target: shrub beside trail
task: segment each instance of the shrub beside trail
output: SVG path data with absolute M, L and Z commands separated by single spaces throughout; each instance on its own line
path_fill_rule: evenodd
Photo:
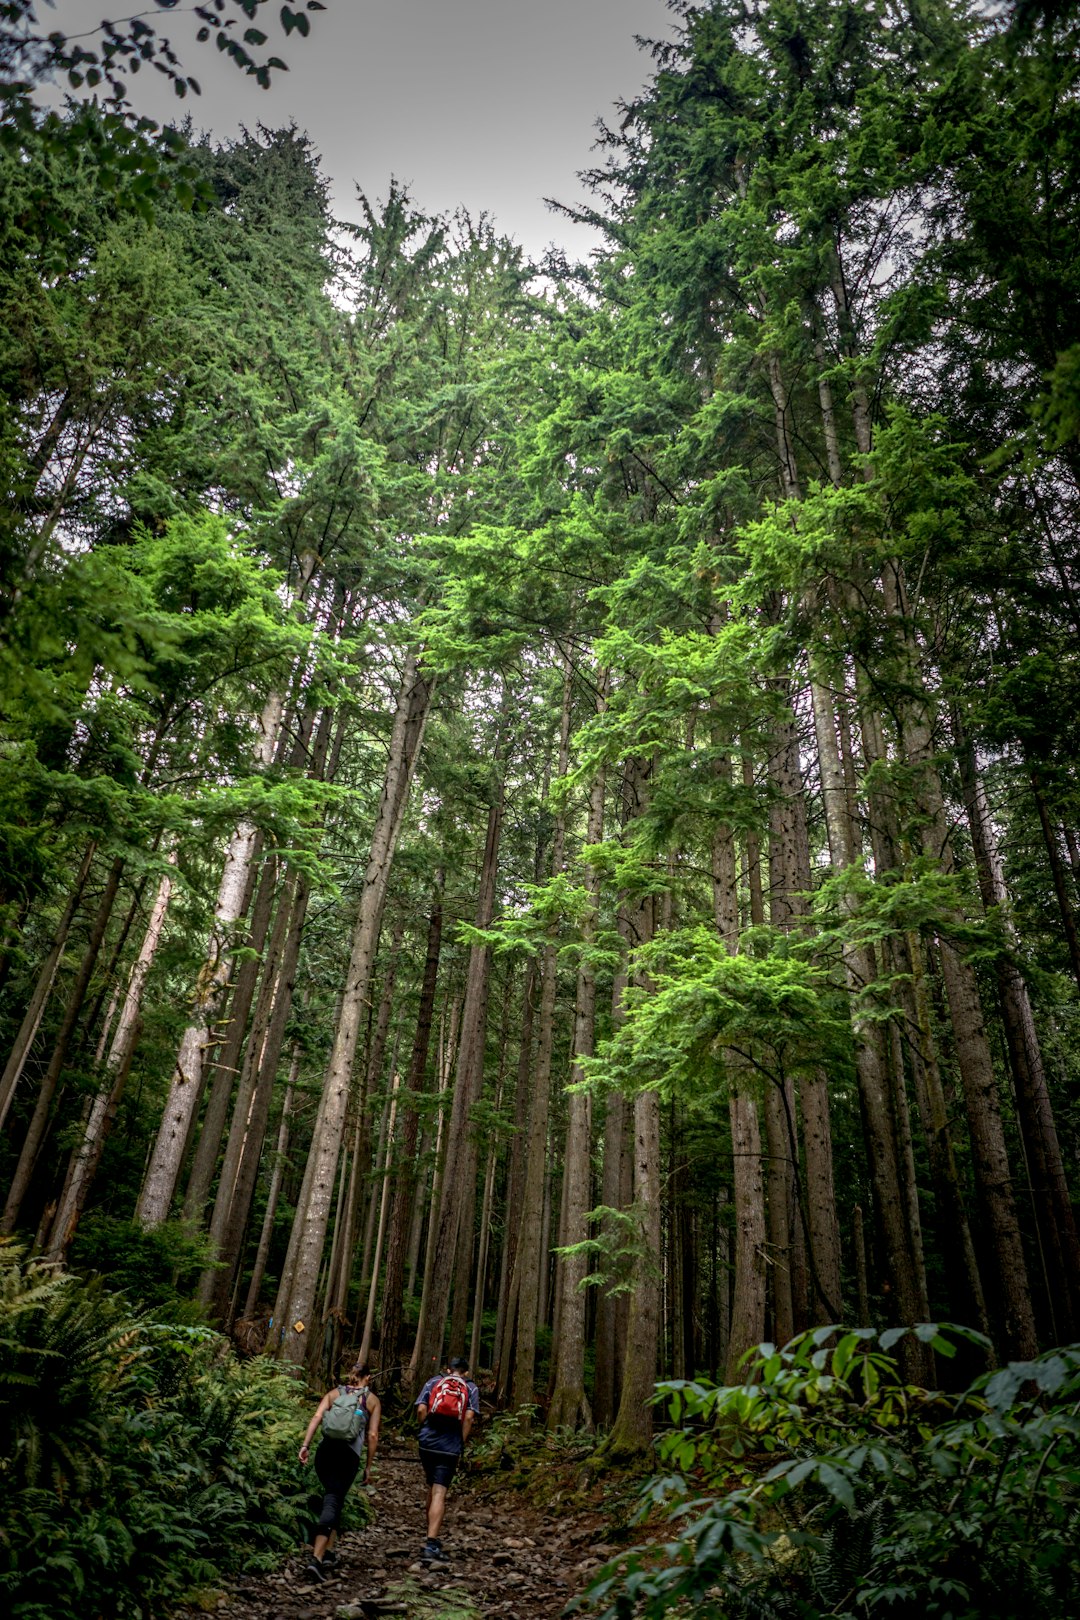
M 120 1620 L 159 1614 L 188 1588 L 233 1570 L 270 1567 L 307 1532 L 312 1482 L 296 1461 L 297 1444 L 311 1406 L 297 1384 L 261 1357 L 241 1364 L 221 1335 L 198 1325 L 152 1320 L 95 1278 L 83 1279 L 30 1259 L 19 1245 L 5 1241 L 0 1249 L 0 1608 L 18 1620 L 66 1620 L 101 1614 Z
M 816 1329 L 782 1348 L 762 1345 L 748 1363 L 746 1384 L 721 1388 L 696 1382 L 671 1382 L 657 1389 L 671 1424 L 658 1442 L 665 1473 L 652 1478 L 640 1514 L 654 1535 L 610 1562 L 577 1605 L 604 1620 L 660 1620 L 669 1615 L 694 1615 L 696 1620 L 909 1620 L 1013 1620 L 1022 1615 L 1073 1620 L 1080 1596 L 1080 1345 L 985 1372 L 958 1393 L 933 1392 L 907 1383 L 894 1350 L 911 1333 L 948 1361 L 960 1342 L 988 1356 L 989 1342 L 967 1329 L 921 1324 L 914 1329 Z

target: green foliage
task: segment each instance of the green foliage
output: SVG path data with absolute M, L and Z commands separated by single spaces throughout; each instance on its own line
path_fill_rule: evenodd
M 695 1383 L 669 1383 L 657 1387 L 674 1426 L 659 1441 L 660 1455 L 671 1471 L 650 1481 L 642 1517 L 657 1509 L 675 1525 L 672 1537 L 606 1567 L 580 1603 L 610 1620 L 688 1613 L 725 1620 L 817 1620 L 920 1613 L 934 1620 L 1006 1620 L 1032 1610 L 1056 1620 L 1072 1615 L 1080 1572 L 1077 1527 L 1080 1522 L 1080 1345 L 983 1373 L 961 1395 L 948 1396 L 905 1384 L 892 1350 L 909 1331 L 940 1355 L 953 1356 L 957 1335 L 986 1349 L 986 1341 L 969 1330 L 923 1324 L 913 1330 L 819 1328 L 778 1349 L 765 1344 L 750 1356 L 745 1385 L 721 1388 Z
M 634 962 L 647 979 L 647 987 L 626 991 L 627 1017 L 599 1055 L 586 1064 L 590 1078 L 629 1089 L 651 1084 L 701 1102 L 725 1085 L 732 1052 L 774 1081 L 804 1065 L 847 1058 L 847 1025 L 837 1012 L 827 972 L 814 962 L 783 953 L 731 955 L 714 929 L 700 925 L 667 932 L 637 951 Z
M 213 1247 L 205 1234 L 180 1221 L 168 1221 L 149 1231 L 133 1221 L 93 1211 L 80 1225 L 71 1254 L 72 1266 L 79 1272 L 108 1277 L 110 1287 L 143 1304 L 157 1320 L 184 1321 L 194 1324 L 201 1322 L 201 1313 L 190 1297 L 201 1270 L 213 1260 Z
M 0 1589 L 6 1611 L 20 1620 L 60 1620 L 89 1613 L 133 1617 L 159 1613 L 190 1585 L 224 1570 L 270 1566 L 303 1535 L 312 1513 L 309 1485 L 296 1461 L 297 1439 L 309 1411 L 297 1386 L 264 1359 L 239 1364 L 226 1341 L 206 1328 L 162 1323 L 132 1312 L 123 1297 L 106 1291 L 100 1279 L 81 1280 L 26 1258 L 17 1245 L 0 1245 L 0 1457 Z
M 525 1489 L 534 1501 L 557 1499 L 567 1484 L 562 1470 L 582 1464 L 594 1451 L 595 1438 L 583 1431 L 567 1428 L 548 1430 L 540 1420 L 539 1406 L 526 1403 L 511 1411 L 500 1413 L 484 1424 L 476 1439 L 469 1442 L 469 1474 L 479 1477 L 480 1488 L 489 1481 L 498 1487 L 506 1483 L 517 1489 Z

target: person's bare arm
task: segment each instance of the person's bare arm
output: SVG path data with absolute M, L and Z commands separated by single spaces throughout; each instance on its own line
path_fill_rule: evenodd
M 416 1409 L 420 1425 L 423 1425 L 427 1418 L 429 1409 L 426 1404 L 418 1404 Z
M 310 1443 L 324 1416 L 338 1393 L 335 1388 L 324 1395 L 310 1421 L 302 1444 L 298 1454 L 300 1462 L 305 1465 L 308 1461 Z
M 466 1411 L 462 1420 L 462 1436 L 463 1444 L 467 1442 L 474 1425 L 476 1415 L 470 1406 Z
M 367 1483 L 378 1446 L 381 1420 L 381 1403 L 378 1397 L 369 1393 L 367 1397 L 368 1418 L 366 1436 L 367 1455 L 363 1483 Z

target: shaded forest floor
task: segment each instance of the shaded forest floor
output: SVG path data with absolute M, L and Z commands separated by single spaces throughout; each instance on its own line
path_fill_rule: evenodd
M 301 1579 L 309 1556 L 299 1550 L 277 1574 L 242 1577 L 197 1595 L 197 1600 L 177 1612 L 180 1620 L 215 1614 L 225 1620 L 325 1620 L 340 1616 L 353 1620 L 395 1614 L 426 1620 L 542 1620 L 555 1620 L 573 1594 L 581 1590 L 592 1571 L 614 1553 L 602 1490 L 580 1490 L 581 1464 L 570 1459 L 502 1473 L 498 1468 L 460 1475 L 451 1492 L 441 1540 L 451 1563 L 431 1570 L 419 1561 L 425 1536 L 424 1487 L 414 1439 L 384 1428 L 377 1463 L 373 1522 L 363 1530 L 346 1532 L 339 1541 L 341 1562 L 332 1579 L 313 1587 Z

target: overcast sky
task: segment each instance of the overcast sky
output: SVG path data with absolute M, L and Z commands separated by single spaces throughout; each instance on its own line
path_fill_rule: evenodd
M 545 195 L 572 203 L 583 197 L 575 173 L 597 161 L 591 149 L 598 117 L 611 121 L 614 102 L 635 97 L 651 72 L 651 59 L 637 47 L 634 36 L 668 37 L 672 22 L 663 0 L 326 0 L 308 39 L 271 37 L 291 68 L 263 92 L 209 46 L 194 44 L 195 21 L 189 14 L 161 13 L 153 19 L 171 39 L 204 93 L 187 104 L 197 124 L 225 137 L 242 125 L 296 123 L 307 130 L 322 158 L 339 214 L 352 215 L 356 183 L 372 196 L 384 196 L 391 173 L 410 185 L 417 205 L 434 212 L 464 204 L 472 213 L 486 211 L 534 256 L 554 241 L 576 254 L 587 252 L 593 237 L 544 208 Z M 39 20 L 75 33 L 94 26 L 101 18 L 151 12 L 145 0 L 58 0 L 54 11 L 38 0 Z M 146 72 L 132 82 L 137 109 L 159 117 L 174 117 L 181 107 L 163 77 Z

